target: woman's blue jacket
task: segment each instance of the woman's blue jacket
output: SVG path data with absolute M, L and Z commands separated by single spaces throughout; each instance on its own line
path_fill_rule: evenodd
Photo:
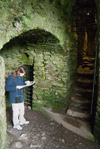
M 23 77 L 18 76 L 20 77 L 14 78 L 13 79 L 13 75 L 10 75 L 6 81 L 5 90 L 9 92 L 9 99 L 10 103 L 16 103 L 16 98 L 14 97 L 20 96 L 21 98 L 21 102 L 23 102 L 24 101 L 23 88 L 21 89 L 16 89 L 16 86 L 25 85 L 25 83 L 22 78 Z

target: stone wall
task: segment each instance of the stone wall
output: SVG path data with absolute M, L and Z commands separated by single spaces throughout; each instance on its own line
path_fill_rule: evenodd
M 99 68 L 98 73 L 98 92 L 97 95 L 98 93 L 97 100 L 95 101 L 96 109 L 95 124 L 94 127 L 94 134 L 96 138 L 96 139 L 100 141 L 100 33 L 99 29 L 100 25 L 100 18 L 99 20 L 100 12 L 100 2 L 98 0 L 96 1 L 98 5 L 97 5 L 98 19 L 98 33 L 99 31 L 98 36 L 97 43 L 98 41 L 97 45 L 98 43 L 98 67 L 96 68 Z
M 34 65 L 34 76 L 35 84 L 33 94 L 33 106 L 37 104 L 49 106 L 53 107 L 53 106 L 61 108 L 62 106 L 66 106 L 70 103 L 68 103 L 68 98 L 70 94 L 70 89 L 75 77 L 76 63 L 76 57 L 76 53 L 75 46 L 71 45 L 70 46 L 71 49 L 67 53 L 65 52 L 64 51 L 60 45 L 49 43 L 50 44 L 45 43 L 37 44 L 30 43 L 24 44 L 20 44 L 17 39 L 10 42 L 6 45 L 4 47 L 0 52 L 3 58 L 4 56 L 6 71 L 6 77 L 12 73 L 18 66 L 23 65 Z M 33 63 L 34 60 L 34 64 Z
M 61 106 L 65 104 L 66 107 L 67 97 L 68 99 L 68 93 L 69 85 L 67 80 L 68 78 L 68 71 L 67 60 L 66 56 L 60 55 L 60 54 L 53 51 L 50 52 L 46 51 L 44 52 L 36 53 L 35 61 L 34 66 L 34 79 L 36 83 L 34 87 L 33 102 L 33 106 L 34 108 L 34 103 L 37 103 L 46 106 L 51 106 L 53 109 L 54 107 L 57 108 L 57 107 L 61 108 Z
M 54 100 L 60 100 L 60 102 L 64 98 L 63 103 L 67 97 L 69 93 L 69 89 L 73 81 L 70 79 L 74 79 L 73 77 L 75 73 L 76 63 L 75 46 L 71 47 L 70 46 L 71 40 L 70 36 L 71 32 L 71 28 L 70 24 L 71 18 L 72 6 L 75 1 L 75 0 L 70 1 L 66 0 L 56 0 L 52 1 L 48 0 L 44 0 L 38 1 L 39 0 L 34 0 L 33 4 L 33 0 L 27 1 L 29 0 L 22 1 L 24 0 L 17 0 L 19 1 L 11 0 L 5 0 L 7 1 L 1 0 L 3 1 L 0 1 L 0 32 L 0 55 L 4 57 L 6 69 L 6 77 L 14 71 L 19 65 L 28 64 L 32 64 L 33 62 L 33 57 L 35 57 L 35 65 L 34 65 L 36 73 L 35 75 L 35 79 L 38 83 L 38 79 L 40 79 L 41 84 L 41 88 L 40 88 L 36 85 L 34 93 L 34 99 L 38 100 L 37 97 L 40 99 L 40 97 L 47 99 L 47 95 L 51 101 L 51 89 L 53 85 L 53 92 L 52 99 L 57 98 Z M 30 30 L 34 30 L 35 29 L 40 29 L 45 31 L 46 32 L 50 33 L 58 39 L 60 49 L 61 53 L 58 52 L 59 48 L 52 48 L 52 44 L 50 47 L 49 52 L 47 47 L 47 50 L 41 52 L 41 50 L 44 50 L 44 47 L 40 48 L 37 47 L 37 45 L 30 47 L 23 44 L 16 44 L 13 39 L 16 37 L 18 37 L 24 33 L 27 34 Z M 41 66 L 40 64 L 39 66 L 38 61 L 37 57 L 39 57 L 42 62 Z M 5 139 L 3 136 L 5 136 L 5 131 L 2 136 L 3 137 L 2 142 L 3 144 Z M 43 70 L 43 74 L 39 74 L 38 71 L 40 71 Z M 39 96 L 39 94 L 40 89 L 41 90 L 41 94 Z M 2 126 L 0 126 L 0 130 L 2 129 L 3 132 Z M 34 51 L 37 49 L 38 53 Z M 1 75 L 3 73 L 0 73 L 0 77 Z M 43 89 L 41 89 L 44 84 Z M 3 79 L 0 80 L 1 81 L 3 81 Z M 61 97 L 60 99 L 57 97 Z M 53 81 L 49 80 L 52 79 Z M 28 58 L 27 56 L 28 53 Z M 58 65 L 59 62 L 59 67 Z
M 0 56 L 0 149 L 5 149 L 6 147 L 5 148 L 6 144 L 6 116 L 5 101 L 5 66 L 3 58 Z
M 72 5 L 75 0 L 70 1 L 72 2 L 62 1 L 64 2 L 56 0 L 55 1 L 45 0 L 37 1 L 39 0 L 31 0 L 29 1 L 27 0 L 23 2 L 23 0 L 17 0 L 19 1 L 11 0 L 7 0 L 5 1 L 0 1 L 0 8 L 1 6 L 0 13 L 0 38 L 1 36 L 0 45 L 0 49 L 2 48 L 4 44 L 5 44 L 15 37 L 19 36 L 21 34 L 30 30 L 40 28 L 38 29 L 43 29 L 46 31 L 50 32 L 50 33 L 55 35 L 59 40 L 61 45 L 65 45 L 64 44 L 68 35 L 65 33 L 70 31 L 70 23 L 69 25 L 72 8 Z

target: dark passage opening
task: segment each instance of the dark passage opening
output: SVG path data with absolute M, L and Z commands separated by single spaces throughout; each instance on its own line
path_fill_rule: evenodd
M 30 87 L 26 87 L 24 90 L 24 99 L 26 106 L 31 108 L 32 110 L 33 93 L 33 86 L 28 86 Z M 33 81 L 34 79 L 34 65 L 24 65 L 25 68 L 27 73 L 26 74 L 24 79 L 26 80 Z

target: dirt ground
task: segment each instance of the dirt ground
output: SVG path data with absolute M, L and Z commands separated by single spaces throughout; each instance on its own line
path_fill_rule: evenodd
M 12 128 L 12 124 L 11 120 L 12 114 L 10 107 L 8 110 L 7 108 L 7 131 L 8 135 L 7 144 L 7 149 L 18 149 L 16 148 L 25 149 L 65 149 L 100 149 L 100 148 L 99 144 L 97 144 L 86 139 L 68 130 L 61 125 L 60 125 L 53 120 L 48 117 L 42 113 L 38 111 L 28 110 L 26 108 L 25 113 L 25 118 L 30 121 L 30 124 L 26 125 L 28 126 L 23 126 L 23 130 L 21 131 L 15 130 L 17 129 Z

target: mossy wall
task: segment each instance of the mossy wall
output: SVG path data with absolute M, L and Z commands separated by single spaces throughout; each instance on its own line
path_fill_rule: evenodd
M 49 44 L 46 43 L 36 44 L 28 42 L 23 44 L 22 42 L 17 39 L 15 39 L 10 42 L 4 46 L 0 53 L 4 58 L 5 62 L 6 72 L 6 77 L 12 73 L 18 66 L 23 65 L 34 65 L 34 79 L 36 83 L 35 84 L 33 94 L 33 107 L 37 104 L 42 105 L 61 108 L 62 106 L 66 106 L 70 103 L 68 103 L 68 98 L 70 94 L 70 89 L 73 82 L 75 78 L 76 62 L 76 52 L 75 47 L 74 45 L 70 43 L 70 50 L 68 49 L 67 53 L 63 50 L 61 46 L 56 43 L 56 44 L 49 43 Z
M 65 99 L 69 94 L 69 90 L 68 90 L 71 86 L 74 79 L 75 74 L 76 70 L 76 56 L 77 56 L 76 52 L 76 48 L 73 40 L 73 36 L 71 32 L 71 16 L 72 8 L 76 0 L 72 0 L 71 2 L 63 0 L 64 1 L 50 0 L 41 0 L 43 1 L 34 0 L 34 3 L 32 0 L 28 1 L 28 0 L 23 1 L 21 0 L 17 1 L 11 0 L 6 2 L 2 0 L 3 1 L 0 1 L 1 6 L 0 15 L 1 13 L 1 18 L 2 20 L 0 25 L 1 27 L 1 34 L 0 47 L 1 49 L 5 43 L 5 45 L 0 54 L 4 57 L 5 61 L 6 69 L 6 76 L 7 76 L 20 65 L 27 64 L 32 64 L 33 62 L 34 49 L 26 48 L 23 43 L 17 43 L 16 40 L 12 40 L 16 37 L 16 39 L 24 33 L 24 35 L 31 31 L 35 29 L 38 30 L 44 30 L 44 31 L 49 33 L 57 38 L 59 42 L 59 45 L 56 45 L 56 50 L 55 47 L 51 48 L 47 54 L 49 58 L 46 62 L 47 64 L 44 64 L 45 63 L 46 52 L 42 52 L 42 56 L 38 56 L 41 55 L 40 49 L 44 50 L 44 47 L 39 45 L 35 44 L 35 50 L 38 49 L 36 52 L 40 52 L 40 53 L 36 54 L 35 58 L 40 57 L 40 62 L 42 57 L 43 57 L 43 63 L 44 68 L 45 78 L 51 74 L 47 74 L 46 67 L 49 62 L 52 68 L 55 65 L 52 63 L 56 63 L 55 66 L 54 70 L 51 71 L 54 75 L 54 77 L 50 77 L 54 80 L 55 76 L 56 77 L 56 79 L 59 74 L 59 80 L 61 81 L 62 87 L 60 86 L 58 90 L 62 90 L 64 98 Z M 36 72 L 39 66 L 35 60 L 35 64 L 34 66 L 36 70 Z M 56 96 L 58 99 L 58 91 L 53 91 L 57 94 Z M 58 61 L 61 61 L 61 64 L 59 63 L 60 66 L 57 65 Z M 44 97 L 44 90 L 42 90 L 43 95 Z M 60 54 L 58 51 L 60 46 Z M 57 74 L 55 73 L 53 72 L 57 70 Z M 47 48 L 45 51 L 48 50 L 49 44 Z M 26 54 L 26 53 L 28 53 L 28 58 Z M 43 86 L 46 87 L 48 83 L 47 84 Z M 33 43 L 34 45 L 34 41 L 33 39 Z M 36 95 L 34 98 L 37 97 Z M 54 58 L 55 62 L 53 60 Z M 66 94 L 65 92 L 66 89 Z
M 8 44 L 4 46 L 2 50 L 0 52 L 0 56 L 1 54 L 3 58 L 4 58 L 6 71 L 5 74 L 6 79 L 8 76 L 9 75 L 14 72 L 14 70 L 18 68 L 19 66 L 29 64 L 27 65 L 32 65 L 33 59 L 33 54 L 32 54 L 33 52 L 29 50 L 28 51 L 28 52 L 27 51 L 27 49 L 25 45 L 24 44 L 22 45 L 15 40 L 12 41 L 8 43 Z M 24 53 L 28 53 L 29 56 L 29 58 L 27 58 L 26 54 Z
M 0 149 L 5 149 L 6 147 L 6 136 L 7 138 L 6 131 L 6 115 L 5 100 L 5 64 L 3 59 L 0 55 Z
M 69 32 L 70 30 L 70 23 L 69 25 L 71 15 L 72 5 L 75 0 L 73 0 L 70 2 L 65 1 L 61 1 L 53 0 L 55 1 L 49 0 L 40 0 L 42 1 L 36 0 L 29 0 L 17 0 L 19 1 L 11 0 L 0 0 L 0 38 L 1 36 L 0 45 L 0 49 L 2 48 L 4 44 L 8 42 L 13 38 L 20 35 L 21 33 L 34 29 L 40 28 L 52 33 L 53 34 L 58 38 L 62 46 L 65 42 L 67 38 L 67 36 L 66 32 Z
M 73 45 L 74 41 L 72 41 L 71 26 L 70 27 L 71 20 L 71 16 L 72 8 L 76 0 L 68 1 L 70 0 L 40 0 L 42 1 L 36 0 L 17 0 L 19 1 L 11 0 L 0 0 L 0 54 L 4 57 L 6 69 L 6 77 L 20 65 L 27 64 L 32 64 L 35 57 L 34 67 L 36 72 L 35 76 L 36 84 L 34 90 L 34 99 L 39 100 L 42 96 L 45 101 L 49 96 L 50 102 L 53 98 L 64 102 L 69 94 L 69 90 L 71 86 L 74 79 L 76 68 L 76 50 L 75 45 Z M 42 47 L 36 44 L 34 45 L 34 40 L 32 47 L 24 45 L 24 42 L 20 43 L 12 39 L 19 37 L 21 34 L 25 34 L 35 29 L 38 30 L 40 29 L 50 33 L 57 38 L 59 42 L 59 46 L 57 45 L 56 51 L 54 46 L 53 49 L 50 45 L 44 50 L 43 45 Z M 3 146 L 2 143 L 5 143 L 5 132 L 1 131 L 2 140 L 0 143 L 0 147 Z M 2 116 L 0 118 L 1 124 L 3 121 Z M 37 83 L 41 83 L 39 87 Z M 62 53 L 59 53 L 59 48 Z M 42 60 L 41 66 L 39 65 Z M 38 56 L 40 61 L 38 62 Z M 44 89 L 42 89 L 42 84 L 43 86 Z M 2 128 L 0 125 L 0 129 Z M 39 72 L 42 71 L 42 73 Z M 49 46 L 49 51 L 48 49 Z M 28 53 L 28 58 L 27 56 Z M 41 94 L 40 92 L 41 89 Z M 38 95 L 37 93 L 38 90 Z
M 68 94 L 69 85 L 70 86 L 67 79 L 68 79 L 68 74 L 69 76 L 67 62 L 67 57 L 58 53 L 54 51 L 44 51 L 42 52 L 36 52 L 36 54 L 34 66 L 35 76 L 34 74 L 34 79 L 36 83 L 34 87 L 33 98 L 33 106 L 34 108 L 34 103 L 37 104 L 37 103 L 41 105 L 50 106 L 53 108 L 60 108 L 65 105 L 66 107 L 66 104 L 69 92 Z M 39 50 L 37 49 L 36 49 L 37 51 Z

